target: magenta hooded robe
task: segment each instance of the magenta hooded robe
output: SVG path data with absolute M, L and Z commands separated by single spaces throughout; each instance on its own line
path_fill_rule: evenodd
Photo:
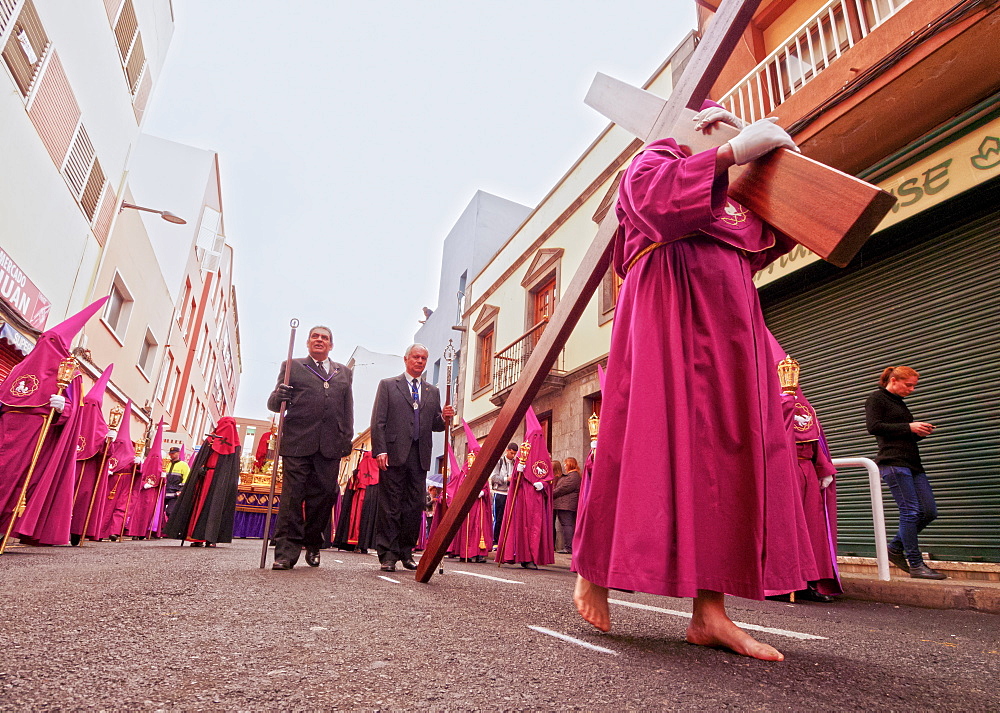
M 818 578 L 814 585 L 817 591 L 823 594 L 833 595 L 842 593 L 836 558 L 837 532 L 837 508 L 835 479 L 825 488 L 821 488 L 821 481 L 827 476 L 835 476 L 837 472 L 829 455 L 823 430 L 815 410 L 800 388 L 793 394 L 781 392 L 781 398 L 786 430 L 795 445 L 799 472 L 795 484 L 798 495 L 801 499 L 810 542 L 817 568 Z M 774 337 L 768 336 L 775 367 L 787 354 Z M 767 591 L 767 595 L 787 593 Z
M 159 423 L 147 456 L 142 464 L 134 493 L 132 497 L 132 506 L 126 527 L 126 534 L 135 537 L 146 537 L 152 534 L 158 536 L 162 521 L 160 514 L 164 509 L 165 481 L 162 449 L 163 419 Z
M 468 559 L 487 556 L 493 549 L 493 527 L 491 491 L 487 480 L 480 492 L 479 496 L 460 526 L 447 551 L 461 558 Z M 451 458 L 453 478 L 449 479 L 449 504 L 453 501 L 455 495 L 468 474 L 468 467 L 460 468 L 455 460 L 454 453 L 447 447 Z M 467 423 L 463 420 L 467 441 L 467 450 L 469 454 L 478 455 L 480 447 L 478 442 Z
M 546 565 L 554 562 L 552 490 L 551 482 L 553 478 L 551 459 L 542 429 L 533 409 L 529 407 L 526 417 L 526 430 L 525 439 L 531 446 L 527 462 L 523 468 L 518 457 L 512 479 L 498 544 L 497 561 L 507 563 L 518 563 L 531 562 L 537 565 Z M 543 485 L 541 491 L 534 487 L 535 482 Z
M 108 463 L 109 476 L 106 500 L 104 504 L 104 513 L 99 534 L 99 539 L 105 539 L 122 534 L 126 507 L 131 507 L 130 492 L 136 478 L 134 470 L 135 460 L 135 446 L 131 439 L 130 432 L 132 409 L 132 402 L 128 400 L 125 407 L 123 418 L 116 437 L 110 448 Z
M 797 473 L 794 451 L 784 428 L 777 377 L 771 360 L 753 274 L 793 247 L 791 240 L 772 231 L 757 217 L 727 197 L 727 175 L 715 176 L 716 148 L 690 157 L 670 138 L 652 143 L 632 161 L 621 182 L 616 210 L 620 225 L 614 246 L 614 270 L 624 278 L 616 308 L 593 476 L 581 505 L 573 550 L 573 568 L 588 581 L 602 586 L 679 597 L 695 597 L 701 588 L 761 600 L 767 590 L 802 588 L 817 575 L 801 509 L 792 482 Z
M 111 442 L 107 440 L 109 430 L 103 411 L 104 396 L 114 365 L 110 364 L 95 382 L 84 398 L 81 408 L 80 425 L 76 458 L 77 476 L 70 534 L 82 536 L 85 523 L 87 528 L 86 536 L 91 539 L 98 539 L 104 514 L 104 509 L 109 483 L 108 477 L 109 471 L 108 464 Z
M 0 386 L 0 527 L 5 531 L 18 498 L 46 417 L 50 411 L 49 398 L 57 392 L 57 375 L 60 362 L 70 356 L 69 346 L 88 320 L 104 305 L 108 298 L 103 297 L 42 334 L 28 356 L 15 366 Z M 76 409 L 82 397 L 78 380 L 77 387 L 67 389 L 67 406 L 61 414 L 56 414 L 50 432 L 46 435 L 29 488 L 27 502 L 34 522 L 25 525 L 26 530 L 34 531 L 42 514 L 51 515 L 61 522 L 63 504 L 62 479 L 65 475 L 55 464 L 64 462 L 66 442 L 59 442 L 62 431 L 74 421 Z M 36 495 L 50 499 L 32 506 L 31 499 Z M 39 482 L 40 473 L 45 472 L 51 480 Z M 69 494 L 69 508 L 72 508 L 72 483 Z

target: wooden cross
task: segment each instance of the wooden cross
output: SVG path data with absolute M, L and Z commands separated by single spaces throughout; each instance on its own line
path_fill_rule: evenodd
M 614 210 L 609 210 L 578 270 L 564 292 L 548 324 L 484 442 L 472 468 L 426 548 L 415 574 L 418 581 L 427 583 L 514 434 L 586 306 L 608 270 L 618 222 Z M 648 130 L 643 137 L 647 142 L 674 136 L 691 124 L 689 117 L 698 111 L 762 0 L 723 0 L 669 99 L 665 101 L 636 89 L 626 92 L 639 102 L 631 101 L 611 82 L 603 82 L 612 88 L 602 94 L 622 106 L 635 106 L 630 120 L 646 119 Z M 802 175 L 813 192 L 822 189 L 821 200 L 836 196 L 836 205 L 828 206 L 824 213 L 844 213 L 845 201 L 852 204 L 851 212 L 860 216 L 847 227 L 846 239 L 857 242 L 858 247 L 890 208 L 895 199 L 876 188 L 846 175 L 854 189 L 846 195 L 831 192 L 826 181 L 839 172 L 807 159 L 803 165 L 795 152 L 779 151 L 792 157 L 794 175 Z M 804 199 L 798 191 L 777 196 L 771 185 L 785 169 L 788 159 L 785 155 L 762 170 L 756 167 L 747 170 L 744 176 L 757 172 L 757 183 L 746 183 L 753 188 L 737 200 L 769 222 L 775 219 L 775 206 L 794 204 Z M 803 235 L 792 226 L 788 234 L 810 248 L 811 234 Z M 826 253 L 827 260 L 833 255 L 835 264 L 847 263 L 835 244 Z M 810 231 L 825 227 L 825 223 L 809 220 Z M 859 186 L 867 197 L 853 205 Z M 596 103 L 598 92 L 591 91 L 590 100 Z

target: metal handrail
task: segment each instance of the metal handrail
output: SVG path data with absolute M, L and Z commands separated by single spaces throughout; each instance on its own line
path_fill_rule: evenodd
M 493 358 L 493 392 L 498 393 L 511 386 L 516 382 L 520 375 L 521 370 L 526 362 L 549 320 L 546 315 L 542 320 L 528 329 L 522 336 L 506 347 L 494 353 Z
M 876 463 L 870 458 L 835 458 L 831 460 L 835 467 L 863 467 L 868 471 L 874 529 L 877 567 L 879 581 L 890 581 L 885 522 L 880 474 Z

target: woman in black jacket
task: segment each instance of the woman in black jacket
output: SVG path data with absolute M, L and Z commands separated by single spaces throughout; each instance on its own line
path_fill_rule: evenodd
M 564 547 L 559 553 L 568 554 L 572 552 L 572 545 L 575 528 L 581 481 L 578 462 L 575 458 L 570 457 L 562 461 L 566 472 L 556 480 L 553 487 L 553 509 L 562 530 Z
M 937 510 L 933 492 L 920 460 L 918 441 L 930 435 L 935 427 L 929 423 L 915 421 L 902 399 L 913 393 L 920 375 L 908 366 L 887 367 L 880 376 L 880 387 L 868 397 L 865 405 L 867 431 L 876 437 L 879 449 L 876 459 L 882 478 L 890 489 L 900 511 L 898 532 L 888 546 L 888 558 L 898 567 L 908 572 L 912 578 L 933 579 L 945 579 L 946 575 L 925 565 L 916 536 L 937 517 Z

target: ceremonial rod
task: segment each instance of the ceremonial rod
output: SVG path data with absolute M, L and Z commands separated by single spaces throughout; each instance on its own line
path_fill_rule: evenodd
M 518 454 L 518 462 L 509 502 L 505 502 L 502 531 L 497 546 L 497 554 L 495 560 L 498 566 L 502 566 L 504 551 L 517 497 L 519 486 L 523 478 L 523 474 L 530 451 L 530 444 L 526 441 L 521 444 Z
M 9 524 L 3 539 L 0 543 L 0 556 L 4 552 L 16 521 L 23 513 L 26 507 L 26 496 L 33 473 L 37 465 L 40 453 L 56 412 L 55 407 L 50 409 L 43 422 L 35 447 L 34 452 L 15 507 L 12 512 Z M 62 395 L 70 381 L 76 369 L 77 363 L 75 358 L 70 357 L 60 362 L 57 375 L 57 395 Z
M 99 489 L 106 466 L 112 441 L 110 436 L 106 436 L 102 454 L 101 463 L 96 475 L 91 498 L 80 539 L 78 546 L 82 546 L 87 535 L 87 531 L 96 499 L 96 495 Z M 109 428 L 113 430 L 117 430 L 121 422 L 125 410 L 120 406 L 115 406 L 111 411 L 109 423 Z
M 139 460 L 145 448 L 145 439 L 140 439 L 135 446 L 135 458 L 130 475 L 129 490 L 128 490 L 125 509 L 123 515 L 123 520 L 121 532 L 119 536 L 119 541 L 123 541 L 125 533 L 132 491 L 135 483 L 135 477 L 137 473 L 139 465 Z
M 280 454 L 280 444 L 282 436 L 285 411 L 287 402 L 283 400 L 279 406 L 277 430 L 274 438 L 275 442 L 268 501 L 264 527 L 262 549 L 259 568 L 265 568 L 270 532 L 271 519 L 273 507 Z M 285 370 L 282 381 L 283 384 L 288 384 L 289 379 L 296 332 L 299 323 L 298 319 L 293 318 L 289 323 L 291 329 L 287 357 L 285 363 Z
M 454 453 L 452 445 L 451 428 L 452 421 L 449 417 L 446 422 L 445 434 L 446 446 L 446 454 L 443 460 L 441 506 L 441 515 L 442 519 L 446 516 L 448 508 L 448 495 L 449 457 L 447 453 L 449 449 Z M 446 363 L 446 395 L 445 406 L 451 406 L 452 364 L 456 354 L 453 344 L 454 340 L 450 339 L 443 353 Z M 444 574 L 443 558 L 439 568 L 439 574 Z

